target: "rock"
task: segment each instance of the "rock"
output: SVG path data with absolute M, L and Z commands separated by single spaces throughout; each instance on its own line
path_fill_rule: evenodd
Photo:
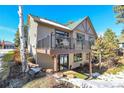
M 4 88 L 9 85 L 9 82 L 6 80 L 0 80 L 0 88 Z
M 9 86 L 7 87 L 12 88 L 17 88 L 22 87 L 22 86 L 24 83 L 24 81 L 19 79 L 11 79 L 9 82 Z
M 46 73 L 53 73 L 54 72 L 53 69 L 46 69 Z
M 58 79 L 63 77 L 65 75 L 62 73 L 55 73 L 53 76 Z
M 96 78 L 101 75 L 99 74 L 101 73 L 99 73 L 96 72 L 91 75 L 95 78 Z
M 61 81 L 60 79 L 59 83 L 51 87 L 54 88 L 74 88 L 75 87 L 72 83 L 65 81 Z

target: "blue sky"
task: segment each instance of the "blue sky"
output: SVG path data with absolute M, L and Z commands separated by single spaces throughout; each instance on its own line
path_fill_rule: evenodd
M 84 18 L 85 16 L 89 16 L 93 24 L 95 29 L 98 34 L 100 33 L 104 33 L 105 32 L 107 28 L 112 28 L 113 31 L 118 35 L 119 35 L 123 27 L 124 26 L 120 24 L 118 25 L 116 24 L 116 20 L 115 15 L 112 9 L 113 6 L 103 6 L 99 5 L 99 6 L 92 5 L 72 6 L 42 6 L 44 5 L 36 6 L 31 6 L 27 5 L 29 6 L 23 6 L 24 22 L 27 23 L 27 15 L 30 14 L 32 14 L 41 17 L 56 21 L 60 23 L 64 24 L 70 20 L 75 21 L 81 18 Z M 12 41 L 13 43 L 14 36 L 17 30 L 19 21 L 18 16 L 18 12 L 17 14 L 18 8 L 18 6 L 7 6 L 3 5 L 5 6 L 0 6 L 0 40 L 5 40 Z

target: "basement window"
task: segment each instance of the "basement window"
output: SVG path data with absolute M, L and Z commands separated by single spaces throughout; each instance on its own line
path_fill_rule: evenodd
M 76 53 L 78 54 L 74 54 L 74 62 L 78 62 L 82 61 L 82 53 Z

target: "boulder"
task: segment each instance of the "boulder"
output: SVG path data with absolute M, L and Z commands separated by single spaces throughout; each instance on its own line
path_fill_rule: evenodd
M 46 69 L 46 73 L 53 73 L 54 72 L 53 69 Z
M 92 74 L 92 77 L 96 78 L 101 75 L 100 74 L 100 73 L 96 72 Z
M 62 73 L 55 73 L 53 76 L 56 78 L 61 78 L 65 75 Z
M 33 64 L 35 63 L 28 62 L 29 69 L 30 68 L 39 67 L 39 65 L 37 64 Z

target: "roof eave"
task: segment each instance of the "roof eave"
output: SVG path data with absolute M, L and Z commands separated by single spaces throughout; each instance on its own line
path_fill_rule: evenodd
M 49 25 L 60 28 L 64 30 L 72 31 L 70 28 L 65 26 L 58 23 L 56 23 L 52 21 L 46 19 L 38 18 L 40 17 L 35 17 L 31 15 L 28 16 L 30 16 L 35 20 L 33 21 L 40 23 Z M 41 20 L 45 20 L 56 24 L 61 25 L 59 26 L 55 25 L 41 21 Z

